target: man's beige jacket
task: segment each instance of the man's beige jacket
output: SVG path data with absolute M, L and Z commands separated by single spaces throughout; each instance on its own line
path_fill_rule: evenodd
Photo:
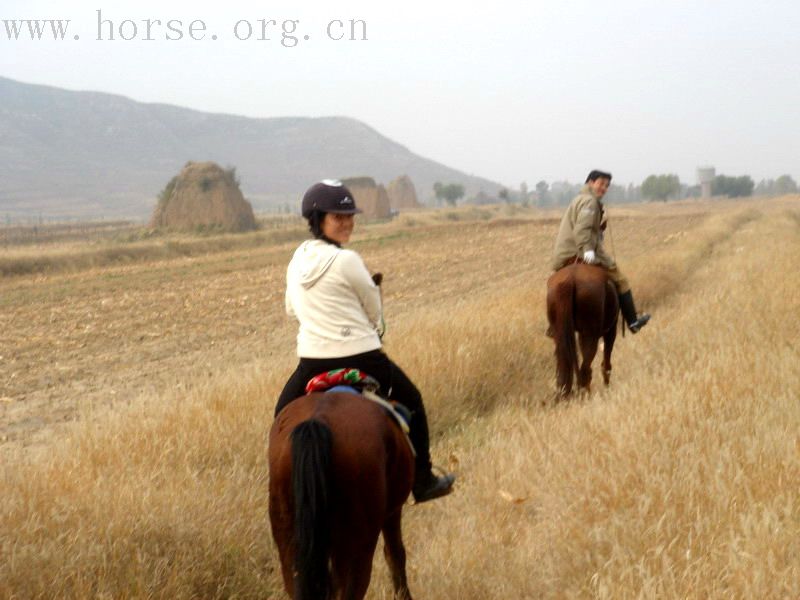
M 593 195 L 589 186 L 585 185 L 577 196 L 573 199 L 562 218 L 551 265 L 553 269 L 557 270 L 574 257 L 582 258 L 586 251 L 591 250 L 595 252 L 598 264 L 611 269 L 615 263 L 612 257 L 605 252 L 602 242 L 601 227 L 603 220 L 604 207 L 601 201 Z

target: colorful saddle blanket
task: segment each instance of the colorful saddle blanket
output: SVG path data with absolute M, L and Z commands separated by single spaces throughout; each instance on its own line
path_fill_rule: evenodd
M 349 386 L 360 391 L 367 390 L 377 393 L 380 388 L 379 382 L 374 378 L 354 368 L 344 368 L 333 370 L 317 375 L 307 382 L 306 389 L 306 393 L 318 392 L 322 392 L 336 386 Z

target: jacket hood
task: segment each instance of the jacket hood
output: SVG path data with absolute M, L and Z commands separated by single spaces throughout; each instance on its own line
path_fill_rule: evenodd
M 311 288 L 325 273 L 330 267 L 341 249 L 335 245 L 316 239 L 303 242 L 295 252 L 289 268 L 290 275 L 294 278 L 306 289 Z

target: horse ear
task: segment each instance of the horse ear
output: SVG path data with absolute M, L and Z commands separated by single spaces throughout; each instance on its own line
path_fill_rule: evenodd
M 383 278 L 383 274 L 381 273 L 376 273 L 372 275 L 372 279 L 374 283 L 378 286 L 380 286 L 382 282 Z

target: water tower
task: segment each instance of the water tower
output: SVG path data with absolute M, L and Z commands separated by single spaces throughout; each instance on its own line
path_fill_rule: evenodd
M 710 198 L 712 195 L 712 184 L 715 177 L 715 168 L 710 166 L 697 167 L 697 180 L 701 187 L 701 198 Z

